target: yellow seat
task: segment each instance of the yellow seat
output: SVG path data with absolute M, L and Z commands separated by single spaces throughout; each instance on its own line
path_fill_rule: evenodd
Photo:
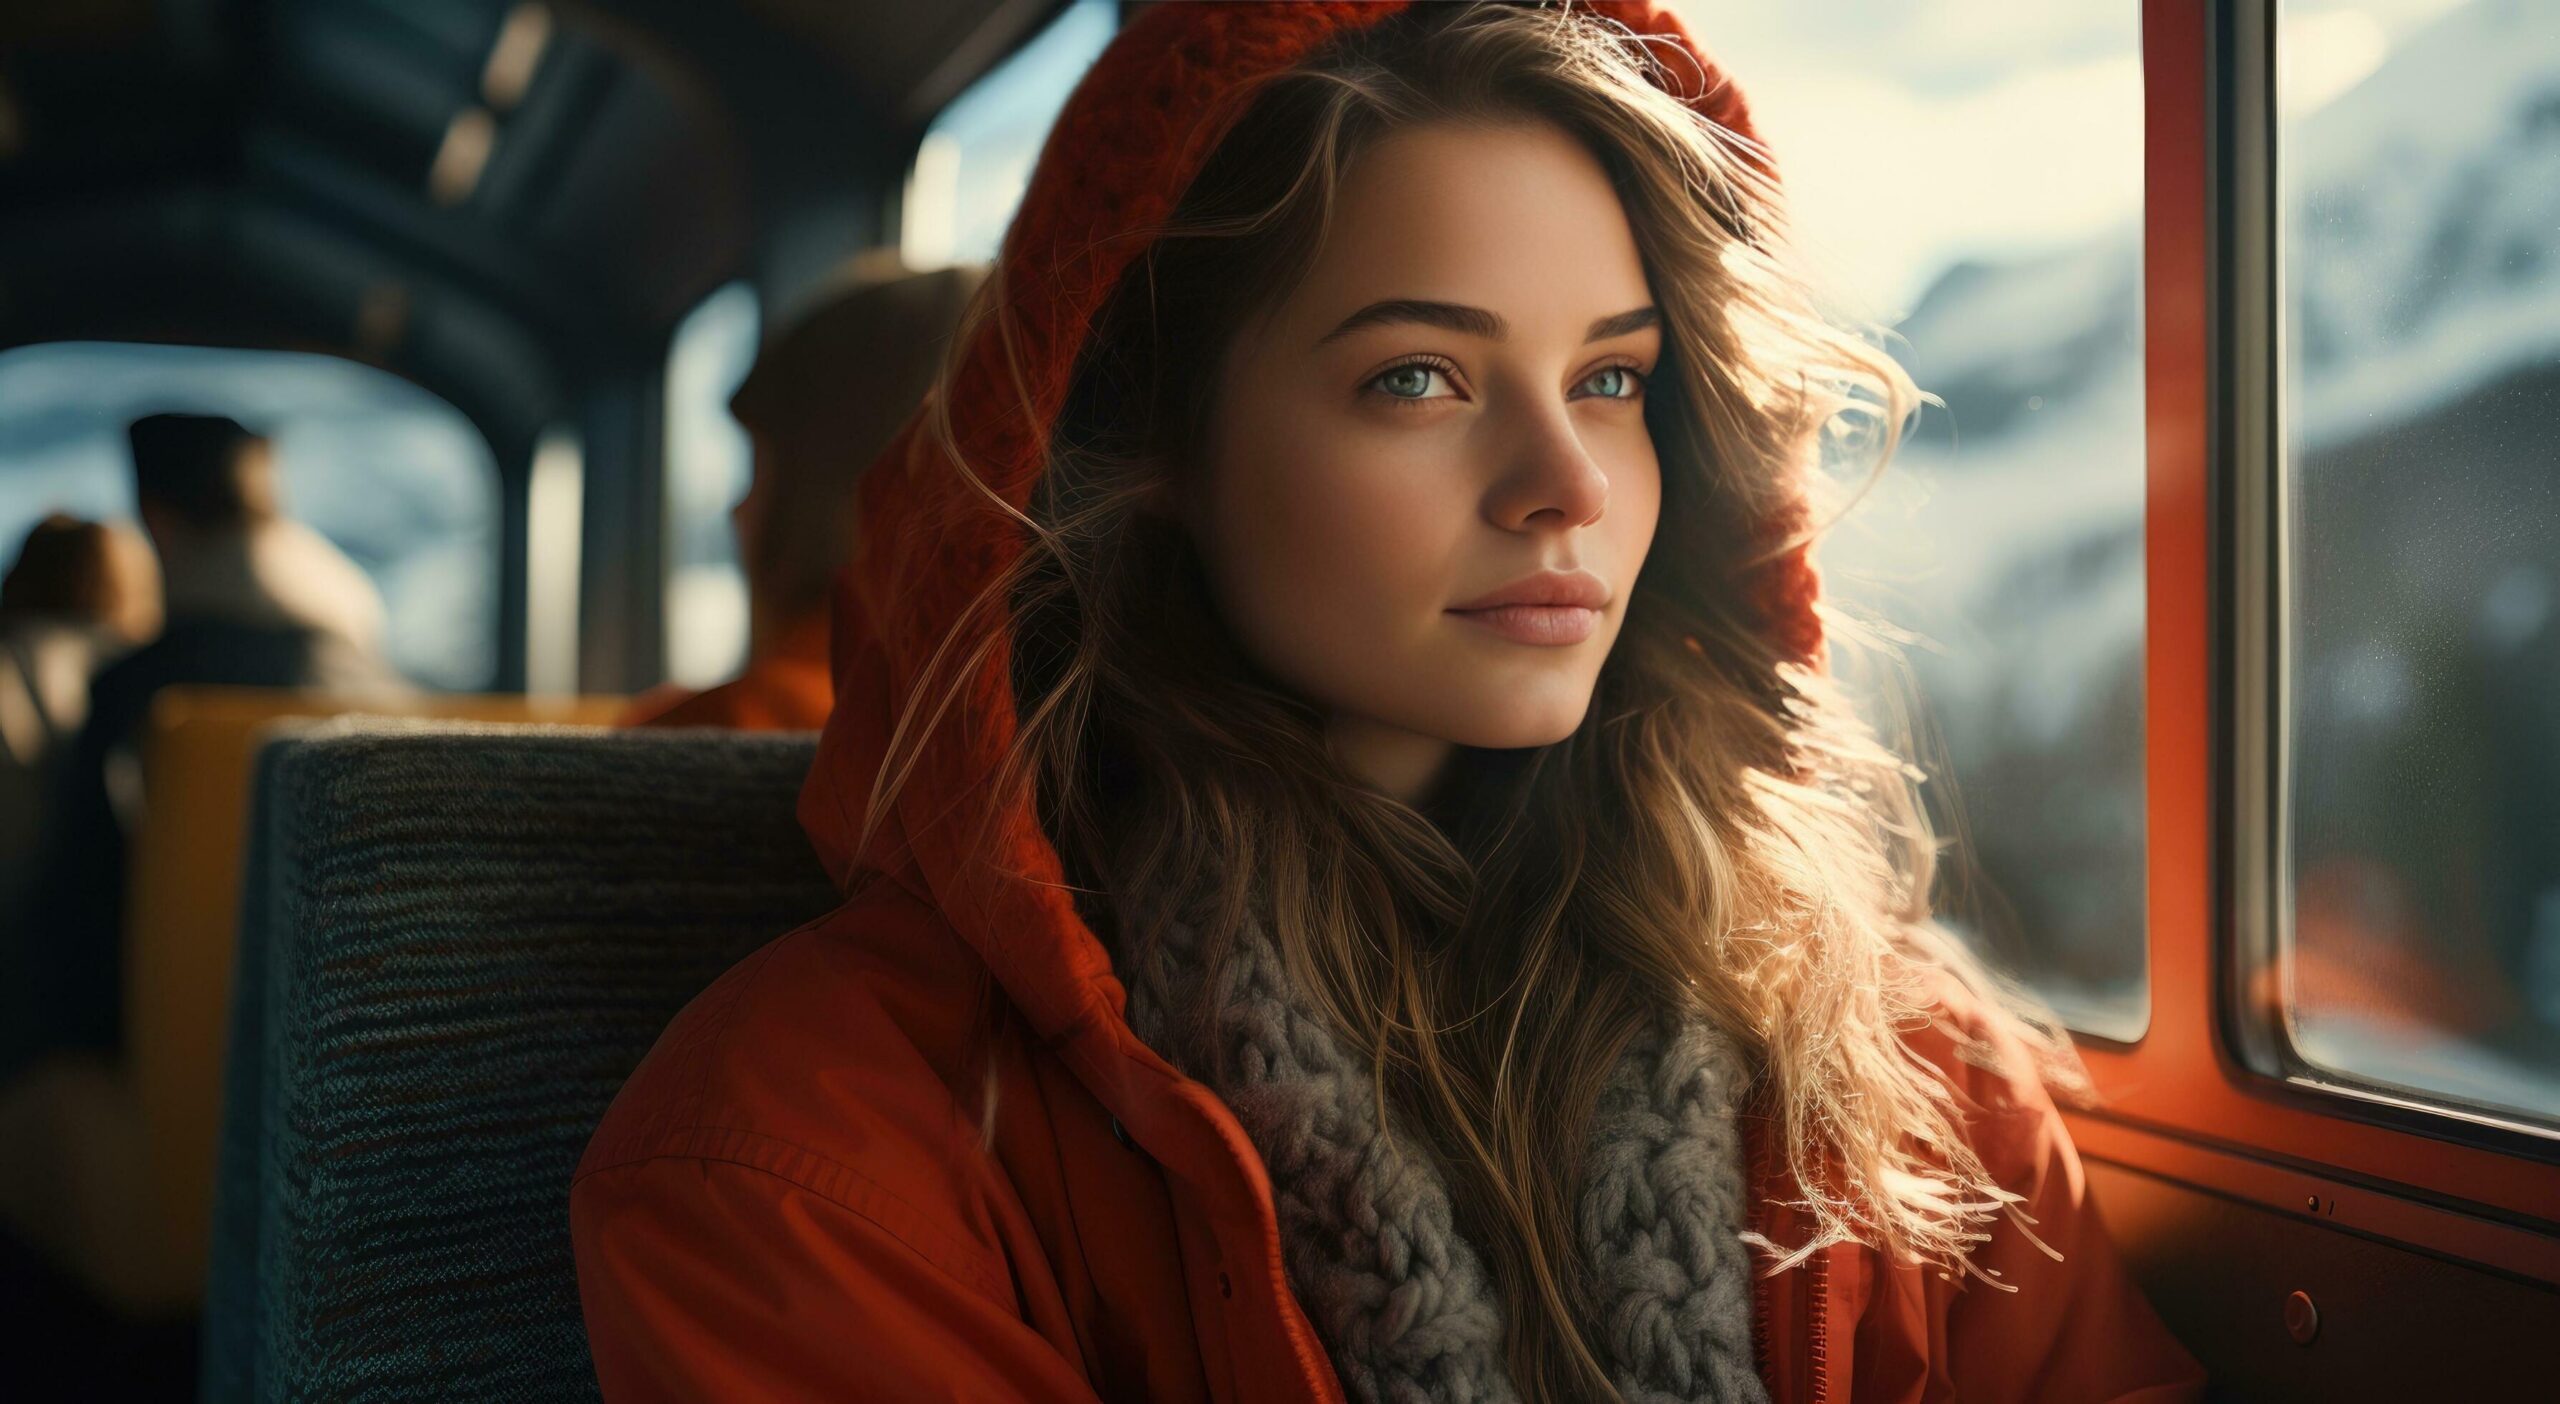
M 142 749 L 147 815 L 130 848 L 125 956 L 125 1064 L 120 1070 L 58 1059 L 0 1093 L 0 1119 L 20 1143 L 0 1181 L 7 1215 L 104 1296 L 138 1312 L 182 1311 L 198 1303 L 205 1273 L 251 765 L 256 749 L 275 729 L 346 714 L 395 715 L 502 723 L 604 725 L 620 714 L 624 698 L 426 694 L 400 701 L 351 703 L 295 691 L 190 686 L 168 688 L 156 696 Z

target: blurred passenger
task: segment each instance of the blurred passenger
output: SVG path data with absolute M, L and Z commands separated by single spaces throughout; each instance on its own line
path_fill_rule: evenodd
M 12 933 L 21 991 L 34 1007 L 11 1033 L 11 1054 L 73 1049 L 112 1052 L 121 1041 L 121 956 L 126 844 L 143 806 L 139 751 L 153 698 L 164 686 L 202 684 L 309 690 L 354 700 L 410 691 L 379 654 L 385 608 L 366 574 L 328 542 L 281 510 L 272 444 L 227 417 L 164 413 L 137 420 L 129 429 L 138 512 L 161 561 L 167 622 L 159 637 L 103 670 L 92 686 L 89 713 L 58 790 L 30 918 Z
M 140 536 L 129 530 L 56 513 L 40 521 L 29 533 L 0 586 L 0 919 L 15 921 L 33 873 L 41 813 L 60 767 L 87 714 L 91 681 L 101 666 L 152 636 L 161 624 L 161 593 L 156 562 Z
M 832 704 L 827 632 L 829 584 L 853 537 L 854 495 L 861 474 L 909 417 L 931 386 L 943 352 L 985 270 L 970 266 L 859 281 L 768 342 L 729 407 L 753 444 L 752 483 L 731 514 L 750 598 L 750 637 L 747 664 L 738 678 L 699 694 L 668 686 L 641 696 L 624 719 L 627 725 L 718 727 L 751 730 L 803 730 L 821 727 Z

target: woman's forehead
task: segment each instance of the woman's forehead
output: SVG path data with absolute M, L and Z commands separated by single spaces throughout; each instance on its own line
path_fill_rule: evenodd
M 1383 301 L 1404 300 L 1483 309 L 1512 337 L 1582 341 L 1594 321 L 1647 305 L 1649 297 L 1641 254 L 1607 171 L 1587 149 L 1559 129 L 1541 124 L 1430 124 L 1388 134 L 1356 158 L 1347 173 L 1317 257 L 1281 312 L 1287 330 L 1312 345 L 1365 308 Z

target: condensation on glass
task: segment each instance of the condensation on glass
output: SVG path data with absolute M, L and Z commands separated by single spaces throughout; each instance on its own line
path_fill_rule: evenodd
M 2312 1076 L 2560 1125 L 2560 8 L 2535 0 L 2327 4 L 2287 0 L 2276 28 L 2283 656 L 2281 876 L 2291 888 L 2273 954 L 2245 992 Z

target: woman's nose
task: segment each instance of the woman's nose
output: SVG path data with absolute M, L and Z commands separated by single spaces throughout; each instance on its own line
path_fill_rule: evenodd
M 1605 509 L 1610 489 L 1610 478 L 1585 447 L 1568 414 L 1561 405 L 1505 431 L 1516 437 L 1508 449 L 1508 469 L 1487 496 L 1487 518 L 1506 531 L 1518 531 L 1585 526 L 1597 520 Z

